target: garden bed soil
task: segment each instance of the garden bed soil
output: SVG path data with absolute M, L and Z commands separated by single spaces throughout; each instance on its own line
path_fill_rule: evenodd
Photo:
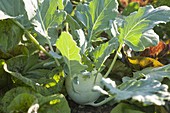
M 110 113 L 113 108 L 112 106 L 108 105 L 108 104 L 97 107 L 90 106 L 86 105 L 81 105 L 77 104 L 70 99 L 66 99 L 68 100 L 68 103 L 71 109 L 71 113 Z

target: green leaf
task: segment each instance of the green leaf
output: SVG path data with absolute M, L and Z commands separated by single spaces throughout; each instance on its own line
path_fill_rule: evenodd
M 110 20 L 114 20 L 118 12 L 117 10 L 118 8 L 118 4 L 116 0 L 94 0 L 90 2 L 89 5 L 85 4 L 84 5 L 80 4 L 77 6 L 76 13 L 75 11 L 76 16 L 80 21 L 88 30 L 88 41 L 91 41 L 92 37 L 98 32 L 108 29 L 109 29 L 109 22 Z
M 31 56 L 27 57 L 29 56 L 20 55 L 12 58 L 6 61 L 6 63 L 3 68 L 8 73 L 13 76 L 13 81 L 15 81 L 15 84 L 18 85 L 23 85 L 23 83 L 28 86 L 32 87 L 35 90 L 44 95 L 49 94 L 51 94 L 55 91 L 51 91 L 51 90 L 56 88 L 55 93 L 56 93 L 61 90 L 63 84 L 63 80 L 62 77 L 57 81 L 53 78 L 61 76 L 57 75 L 58 73 L 62 72 L 61 70 L 52 66 L 45 67 L 43 66 L 46 62 L 47 63 L 51 61 L 47 60 L 40 61 L 36 55 Z M 51 84 L 49 83 L 53 83 L 53 86 L 51 87 L 43 87 L 47 84 Z
M 40 106 L 41 106 L 39 110 L 40 113 L 69 113 L 71 112 L 68 104 L 66 99 L 65 99 L 64 95 L 60 94 L 55 94 L 57 95 L 53 95 L 41 98 L 40 98 L 39 102 L 40 100 Z
M 18 88 L 14 88 L 5 93 L 4 97 L 2 99 L 3 107 L 3 111 L 6 112 L 7 112 L 9 104 L 10 105 L 11 105 L 11 110 L 14 105 L 15 107 L 13 108 L 16 108 L 18 106 L 21 106 L 19 105 L 18 104 L 21 104 L 22 107 L 24 108 L 24 104 L 19 103 L 21 102 L 18 102 L 18 103 L 17 106 L 15 106 L 16 103 L 10 104 L 14 99 L 16 100 L 13 102 L 19 101 L 23 100 L 22 99 L 26 99 L 28 98 L 27 96 L 31 96 L 30 100 L 31 99 L 34 98 L 35 101 L 35 97 L 38 98 L 42 96 L 43 95 L 41 95 L 37 93 L 33 90 L 31 88 L 25 87 L 16 87 Z M 21 94 L 25 94 L 26 93 L 26 98 L 24 98 L 25 96 Z M 23 101 L 28 102 L 27 100 L 25 100 Z M 20 95 L 19 97 L 16 96 Z M 29 101 L 31 102 L 32 102 L 34 101 Z M 31 106 L 26 106 L 29 107 Z M 16 98 L 17 97 L 17 100 Z
M 62 1 L 63 0 L 50 0 L 38 1 L 38 3 L 34 0 L 29 1 L 29 2 L 26 0 L 24 0 L 25 5 L 30 4 L 27 8 L 26 6 L 27 15 L 29 15 L 31 17 L 30 20 L 32 24 L 33 24 L 36 31 L 40 34 L 46 38 L 53 40 L 51 39 L 55 38 L 55 40 L 57 36 L 54 35 L 53 29 L 55 29 L 64 21 L 66 17 L 66 12 L 64 11 L 60 11 L 64 8 Z M 57 10 L 57 6 L 60 9 L 62 9 L 60 10 Z M 36 10 L 36 15 L 35 13 Z M 44 41 L 43 43 L 45 43 Z M 50 37 L 51 36 L 53 37 Z
M 97 69 L 101 68 L 101 67 L 106 60 L 110 55 L 112 53 L 118 48 L 118 40 L 116 38 L 112 38 L 111 40 L 103 44 L 102 44 L 99 46 L 93 51 L 94 61 Z
M 1 19 L 5 19 L 14 18 L 18 20 L 23 26 L 30 26 L 30 24 L 28 20 L 29 16 L 28 17 L 25 9 L 24 1 L 22 0 L 1 0 L 0 3 L 0 15 L 2 16 Z
M 27 112 L 30 106 L 37 100 L 35 96 L 31 94 L 26 93 L 22 93 L 22 94 L 17 95 L 10 103 L 7 108 L 7 112 Z
M 40 94 L 36 92 L 30 88 L 26 87 L 18 87 L 10 90 L 6 93 L 2 100 L 3 105 L 3 109 L 4 113 L 8 112 L 17 111 L 23 112 L 27 112 L 29 108 L 29 111 L 31 111 L 31 107 L 35 105 L 38 105 L 38 113 L 57 113 L 55 112 L 64 113 L 70 113 L 70 109 L 66 100 L 64 96 L 65 95 L 59 94 L 51 95 L 47 96 L 43 96 Z M 35 108 L 34 110 L 36 110 Z
M 170 64 L 160 67 L 154 68 L 152 67 L 143 69 L 143 70 L 135 72 L 134 75 L 135 78 L 146 77 L 148 79 L 154 80 L 158 80 L 158 81 L 162 82 L 163 79 L 166 78 L 170 79 Z
M 40 84 L 33 81 L 32 79 L 25 77 L 21 74 L 17 72 L 13 72 L 7 69 L 7 65 L 5 63 L 4 65 L 4 70 L 8 73 L 10 74 L 17 79 L 21 81 L 28 86 L 29 86 L 35 90 L 43 94 L 44 93 L 45 94 L 49 94 L 48 90 L 41 86 L 40 85 Z
M 74 60 L 79 62 L 81 61 L 81 57 L 79 53 L 80 53 L 80 49 L 77 45 L 75 41 L 73 40 L 72 35 L 66 32 L 62 32 L 58 40 L 56 41 L 56 45 L 58 49 L 59 49 L 63 56 L 67 58 L 69 60 Z
M 112 109 L 111 113 L 145 113 L 143 112 L 138 110 L 137 107 L 136 107 L 132 105 L 123 103 L 119 103 L 117 106 Z
M 149 79 L 145 79 L 135 80 L 136 79 L 126 81 L 117 87 L 114 86 L 115 82 L 108 78 L 109 79 L 103 79 L 103 82 L 108 89 L 109 89 L 109 93 L 113 96 L 114 100 L 117 102 L 124 100 L 131 99 L 134 101 L 138 101 L 143 103 L 143 105 L 150 105 L 154 104 L 159 105 L 165 105 L 165 101 L 170 100 L 170 93 L 168 91 L 168 86 L 164 84 L 162 84 L 158 81 Z
M 21 40 L 23 34 L 23 30 L 21 29 L 10 20 L 0 20 L 0 50 L 5 53 L 8 51 L 9 51 L 18 45 Z
M 73 75 L 77 73 L 79 73 L 87 67 L 81 64 L 80 48 L 77 46 L 75 41 L 73 40 L 72 35 L 66 32 L 62 32 L 59 38 L 56 43 L 57 48 L 59 49 L 61 53 L 64 58 L 64 60 L 67 65 L 69 73 L 69 75 Z
M 120 32 L 119 38 L 119 42 L 121 43 L 125 43 L 126 44 L 134 50 L 136 51 L 140 51 L 145 49 L 146 47 L 155 45 L 158 43 L 159 39 L 158 40 L 158 35 L 151 30 L 154 26 L 160 23 L 165 23 L 169 21 L 170 21 L 170 8 L 166 6 L 162 6 L 154 9 L 151 5 L 150 5 L 143 7 L 139 8 L 138 12 L 135 12 L 125 18 L 125 20 L 123 24 L 123 26 Z M 152 31 L 147 31 L 150 30 Z

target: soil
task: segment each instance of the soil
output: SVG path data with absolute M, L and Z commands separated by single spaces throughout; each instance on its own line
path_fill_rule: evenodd
M 113 107 L 109 105 L 104 105 L 97 107 L 89 106 L 85 105 L 81 105 L 77 104 L 70 99 L 66 99 L 68 100 L 68 103 L 71 109 L 71 113 L 110 113 Z

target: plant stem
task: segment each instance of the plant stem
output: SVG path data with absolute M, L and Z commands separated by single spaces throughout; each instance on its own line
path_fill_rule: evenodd
M 48 37 L 45 37 L 48 42 L 48 44 L 50 48 L 51 51 L 54 52 L 54 50 L 52 46 L 51 47 L 51 43 Z M 60 65 L 59 61 L 55 58 L 54 59 L 56 63 L 58 67 L 59 65 L 60 67 Z
M 108 70 L 104 76 L 104 78 L 107 78 L 113 67 L 117 59 L 118 55 L 120 52 L 123 44 L 120 44 L 118 50 L 117 50 L 112 62 Z
M 91 103 L 87 103 L 86 105 L 89 105 L 97 107 L 103 105 L 108 102 L 115 98 L 114 96 L 111 96 L 102 101 L 98 103 L 93 103 L 95 102 Z
M 27 36 L 28 34 L 28 36 L 35 45 L 42 51 L 47 55 L 50 57 L 52 57 L 51 54 L 48 53 L 43 46 L 41 46 L 37 40 L 36 40 L 34 36 L 31 36 L 33 35 L 29 33 L 19 22 L 13 19 L 12 19 L 14 23 L 20 27 L 25 33 Z M 61 66 L 60 65 L 57 59 L 55 58 L 54 58 L 57 64 L 57 66 Z M 49 42 L 49 38 L 48 40 L 46 36 L 46 38 Z M 52 48 L 51 46 L 50 49 Z M 52 50 L 53 52 L 53 49 Z
M 66 31 L 68 34 L 69 30 L 69 25 L 66 21 Z

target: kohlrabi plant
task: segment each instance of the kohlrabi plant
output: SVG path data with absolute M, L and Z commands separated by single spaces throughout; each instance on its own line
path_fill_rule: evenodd
M 166 105 L 166 101 L 170 101 L 170 94 L 168 91 L 168 86 L 162 83 L 163 79 L 166 78 L 170 79 L 170 65 L 155 68 L 151 67 L 133 73 L 131 77 L 128 75 L 121 78 L 121 83 L 117 84 L 111 77 L 115 76 L 111 72 L 118 59 L 123 59 L 124 51 L 125 46 L 136 52 L 142 51 L 148 47 L 157 45 L 159 41 L 159 36 L 154 32 L 153 28 L 161 23 L 165 23 L 170 21 L 170 8 L 166 6 L 162 6 L 155 8 L 151 5 L 141 7 L 136 11 L 127 16 L 123 16 L 119 13 L 117 0 L 90 0 L 77 3 L 74 8 L 70 0 L 0 0 L 0 77 L 0 81 L 8 81 L 8 86 L 10 83 L 10 90 L 5 89 L 5 92 L 0 100 L 0 110 L 2 107 L 2 112 L 28 112 L 57 113 L 55 112 L 69 113 L 70 111 L 68 104 L 63 94 L 62 86 L 64 86 L 69 97 L 78 104 L 85 105 L 99 106 L 108 102 L 117 103 L 124 101 L 141 103 L 144 105 Z M 119 104 L 119 106 L 112 110 L 112 113 L 124 106 L 127 107 L 127 104 Z M 43 60 L 39 58 L 43 52 L 48 59 Z M 6 84 L 2 82 L 0 88 L 5 86 Z M 110 64 L 105 63 L 110 62 L 110 58 L 112 60 Z
M 123 79 L 123 83 L 118 86 L 116 86 L 115 82 L 108 78 L 107 78 L 115 63 L 119 55 L 121 55 L 121 50 L 125 44 L 134 51 L 141 51 L 148 47 L 156 45 L 159 41 L 159 37 L 152 29 L 160 23 L 165 23 L 170 21 L 170 8 L 166 6 L 162 6 L 157 8 L 153 8 L 153 6 L 149 5 L 141 8 L 136 12 L 131 13 L 129 16 L 124 17 L 120 17 L 118 11 L 118 4 L 116 0 L 94 0 L 90 2 L 82 4 L 78 4 L 74 12 L 74 17 L 68 16 L 69 20 L 67 21 L 72 33 L 71 35 L 67 29 L 67 32 L 62 32 L 59 38 L 56 42 L 56 48 L 61 52 L 64 61 L 66 65 L 65 70 L 67 76 L 66 79 L 66 88 L 69 96 L 76 102 L 80 104 L 90 105 L 94 106 L 98 106 L 103 104 L 109 101 L 113 100 L 117 102 L 124 100 L 131 99 L 139 101 L 145 104 L 149 104 L 164 105 L 166 100 L 170 100 L 170 94 L 167 90 L 167 86 L 160 83 L 159 79 L 153 80 L 151 75 L 153 72 L 151 71 L 145 75 L 141 72 L 141 76 Z M 115 55 L 111 64 L 109 68 L 105 74 L 101 73 L 104 68 L 104 63 L 112 52 Z M 93 43 L 98 41 L 102 39 L 99 34 L 104 32 L 108 33 L 109 38 L 108 38 L 97 46 L 94 46 Z M 94 103 L 100 95 L 99 93 L 103 93 L 109 97 L 98 103 Z M 169 70 L 169 65 L 161 68 L 162 69 Z M 167 78 L 168 73 L 160 71 L 161 73 L 166 75 Z M 108 91 L 103 90 L 104 85 Z M 161 79 L 166 76 L 159 76 Z M 77 30 L 74 29 L 77 25 Z M 159 67 L 156 72 L 160 70 Z

